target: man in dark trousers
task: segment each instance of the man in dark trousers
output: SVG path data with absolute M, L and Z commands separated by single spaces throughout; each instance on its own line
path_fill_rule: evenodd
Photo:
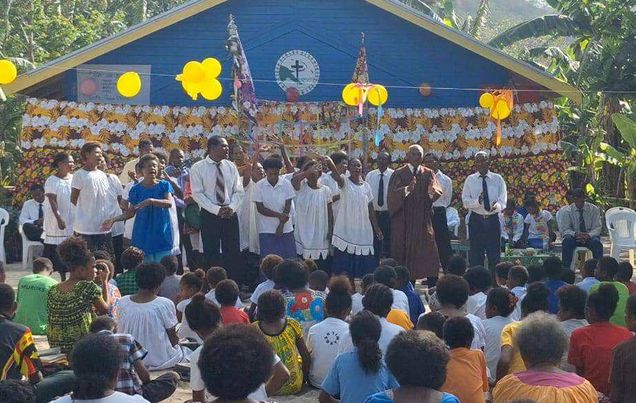
M 391 162 L 391 156 L 385 151 L 381 151 L 377 157 L 377 169 L 370 171 L 366 176 L 365 180 L 371 186 L 373 197 L 373 205 L 378 224 L 384 236 L 383 242 L 375 238 L 374 243 L 375 254 L 379 258 L 385 258 L 390 257 L 391 239 L 390 231 L 391 221 L 388 209 L 388 192 L 389 182 L 394 171 L 389 167 Z
M 498 214 L 507 206 L 507 188 L 504 180 L 501 175 L 489 171 L 490 163 L 489 155 L 484 150 L 475 154 L 475 166 L 477 172 L 469 175 L 464 183 L 462 195 L 463 206 L 469 211 L 468 221 L 470 246 L 469 263 L 471 267 L 484 265 L 484 253 L 487 257 L 489 268 L 493 274 L 495 266 L 499 261 L 501 252 L 500 243 L 501 226 Z
M 229 146 L 227 140 L 220 136 L 213 136 L 207 141 L 208 156 L 191 167 L 190 174 L 192 196 L 201 209 L 201 233 L 206 267 L 221 266 L 226 269 L 230 278 L 242 285 L 245 268 L 241 261 L 238 217 L 236 213 L 243 199 L 244 193 L 242 182 L 237 168 L 229 159 Z
M 449 231 L 447 222 L 446 209 L 450 205 L 452 197 L 452 180 L 440 170 L 440 164 L 439 157 L 435 154 L 428 152 L 424 158 L 424 165 L 432 170 L 442 191 L 442 195 L 437 200 L 433 202 L 433 221 L 432 221 L 440 262 L 444 272 L 446 272 L 448 261 L 453 253 L 452 251 Z

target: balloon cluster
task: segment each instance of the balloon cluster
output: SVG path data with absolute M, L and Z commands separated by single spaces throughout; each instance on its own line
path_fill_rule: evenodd
M 479 101 L 481 107 L 484 108 L 490 109 L 490 114 L 493 119 L 502 120 L 510 116 L 513 108 L 513 101 L 512 92 L 508 90 L 498 90 L 491 93 L 485 93 L 480 96 Z
M 349 83 L 342 91 L 342 98 L 345 104 L 352 106 L 357 106 L 359 114 L 362 115 L 364 103 L 368 100 L 374 106 L 380 107 L 388 101 L 388 91 L 384 86 L 377 84 Z
M 184 65 L 182 73 L 176 76 L 176 80 L 181 82 L 184 90 L 193 100 L 197 100 L 199 95 L 208 101 L 212 101 L 217 99 L 221 96 L 223 89 L 219 80 L 217 79 L 221 73 L 222 69 L 221 63 L 216 58 L 207 58 L 201 62 L 195 61 L 190 61 Z
M 502 141 L 502 137 L 501 120 L 505 119 L 510 116 L 514 106 L 513 99 L 513 95 L 511 90 L 496 90 L 489 93 L 485 93 L 480 96 L 479 101 L 481 107 L 490 110 L 490 116 L 496 120 L 496 127 L 495 144 L 498 148 Z

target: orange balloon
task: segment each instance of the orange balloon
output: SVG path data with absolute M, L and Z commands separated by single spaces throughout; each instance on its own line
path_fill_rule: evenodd
M 419 88 L 419 92 L 423 97 L 427 97 L 431 95 L 432 91 L 431 86 L 427 83 L 422 83 Z

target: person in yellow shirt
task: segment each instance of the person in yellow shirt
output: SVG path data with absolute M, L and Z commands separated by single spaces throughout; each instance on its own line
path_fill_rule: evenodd
M 505 326 L 502 331 L 501 338 L 501 355 L 497 367 L 497 381 L 501 379 L 508 374 L 520 372 L 526 370 L 524 363 L 518 348 L 515 343 L 518 332 L 526 317 L 532 313 L 540 311 L 547 312 L 549 308 L 548 303 L 549 289 L 542 283 L 532 283 L 527 288 L 527 292 L 521 303 L 521 312 L 522 320 L 513 322 Z
M 454 317 L 446 320 L 444 327 L 444 339 L 449 347 L 451 358 L 447 365 L 447 375 L 445 383 L 440 390 L 455 395 L 463 403 L 485 403 L 485 393 L 489 388 L 485 357 L 482 351 L 470 349 L 474 336 L 474 329 L 469 319 L 465 317 Z

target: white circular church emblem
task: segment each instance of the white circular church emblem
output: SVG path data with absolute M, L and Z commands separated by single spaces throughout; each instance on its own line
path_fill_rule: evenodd
M 309 53 L 301 50 L 293 50 L 284 54 L 278 59 L 275 69 L 275 76 L 278 84 L 283 91 L 293 87 L 297 89 L 300 95 L 306 94 L 313 90 L 319 81 L 320 73 L 320 68 L 318 63 L 314 57 Z

